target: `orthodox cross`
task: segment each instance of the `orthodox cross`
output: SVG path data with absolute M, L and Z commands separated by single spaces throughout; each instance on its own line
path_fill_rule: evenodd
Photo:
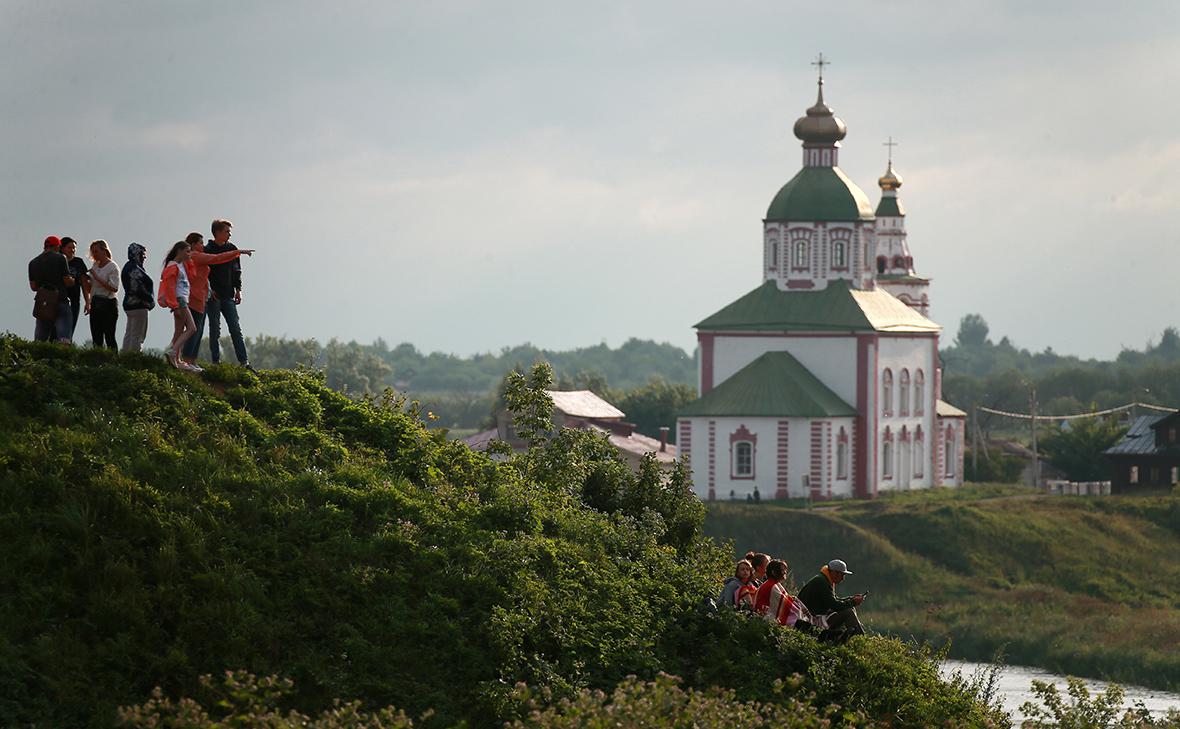
M 826 60 L 821 51 L 815 61 L 811 62 L 811 65 L 818 67 L 819 78 L 822 82 L 823 74 L 823 69 L 825 65 L 830 65 L 830 61 Z
M 894 141 L 891 136 L 890 136 L 887 142 L 883 143 L 882 142 L 883 146 L 887 146 L 889 148 L 888 153 L 889 164 L 891 165 L 892 159 L 892 150 L 894 146 L 899 146 L 899 143 Z

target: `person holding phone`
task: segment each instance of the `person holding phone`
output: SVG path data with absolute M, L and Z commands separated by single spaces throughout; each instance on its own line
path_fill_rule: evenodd
M 855 608 L 863 603 L 867 593 L 844 597 L 837 597 L 835 589 L 851 572 L 843 560 L 833 559 L 801 588 L 798 597 L 811 613 L 817 626 L 824 628 L 820 636 L 821 640 L 829 640 L 835 642 L 845 642 L 853 636 L 866 634 Z

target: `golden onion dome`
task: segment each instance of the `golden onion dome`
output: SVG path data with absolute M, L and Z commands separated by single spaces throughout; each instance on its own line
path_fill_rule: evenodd
M 821 76 L 818 83 L 819 87 L 816 105 L 807 109 L 806 114 L 795 122 L 794 129 L 794 135 L 804 142 L 804 146 L 829 146 L 834 145 L 844 138 L 847 132 L 845 123 L 835 115 L 833 110 L 825 103 L 823 96 L 823 81 Z
M 903 178 L 894 171 L 891 161 L 888 164 L 885 174 L 879 178 L 878 184 L 882 190 L 891 190 L 895 191 L 901 187 L 903 183 Z

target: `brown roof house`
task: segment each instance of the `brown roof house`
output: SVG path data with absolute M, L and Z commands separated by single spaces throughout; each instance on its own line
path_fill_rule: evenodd
M 624 421 L 625 414 L 613 405 L 589 390 L 571 391 L 547 391 L 554 404 L 553 424 L 555 428 L 568 428 L 601 432 L 618 451 L 620 456 L 636 471 L 642 459 L 647 453 L 653 453 L 661 468 L 670 468 L 676 459 L 676 446 L 666 442 L 669 428 L 660 428 L 661 437 L 657 439 L 636 432 L 634 424 Z M 523 451 L 527 446 L 517 435 L 513 427 L 511 414 L 502 408 L 496 415 L 497 427 L 463 439 L 474 450 L 485 451 L 493 440 L 505 441 L 516 451 Z

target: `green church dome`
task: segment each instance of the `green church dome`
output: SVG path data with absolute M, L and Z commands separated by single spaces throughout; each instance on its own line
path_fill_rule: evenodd
M 874 219 L 873 207 L 864 192 L 837 167 L 806 166 L 781 188 L 771 203 L 766 216 L 766 221 L 853 221 Z

